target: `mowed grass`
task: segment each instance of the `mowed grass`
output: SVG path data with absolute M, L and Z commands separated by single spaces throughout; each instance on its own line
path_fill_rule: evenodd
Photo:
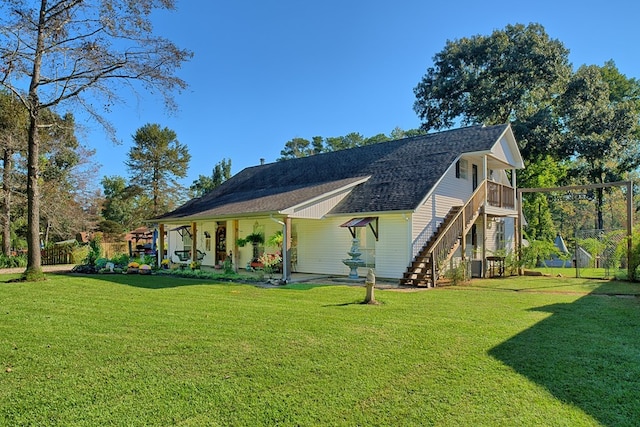
M 0 276 L 0 425 L 75 426 L 273 426 L 393 426 L 636 425 L 640 417 L 640 307 L 637 296 L 589 295 L 610 282 L 566 282 L 566 292 L 549 292 L 557 281 L 549 278 L 513 278 L 472 282 L 470 286 L 411 292 L 376 290 L 377 305 L 362 305 L 364 287 L 308 284 L 273 289 L 239 284 L 223 284 L 157 276 L 78 276 L 50 275 L 44 283 L 3 283 L 10 276 Z M 638 285 L 621 284 L 631 295 Z

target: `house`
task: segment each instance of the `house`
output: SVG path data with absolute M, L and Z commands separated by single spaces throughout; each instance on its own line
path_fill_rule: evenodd
M 284 236 L 283 267 L 285 280 L 291 272 L 343 275 L 354 273 L 344 261 L 355 260 L 361 276 L 371 267 L 378 277 L 397 279 L 407 284 L 433 286 L 453 259 L 473 261 L 479 276 L 485 275 L 487 255 L 513 250 L 517 230 L 516 170 L 524 167 L 510 124 L 492 126 L 473 126 L 256 166 L 246 168 L 206 195 L 192 200 L 177 209 L 153 220 L 159 224 L 161 238 L 167 230 L 167 242 L 160 243 L 174 262 L 188 262 L 198 253 L 203 266 L 217 266 L 229 258 L 236 269 L 244 268 L 253 261 L 257 253 L 278 251 L 261 243 L 258 247 L 238 246 L 238 240 L 253 234 L 260 234 L 266 238 L 281 230 Z

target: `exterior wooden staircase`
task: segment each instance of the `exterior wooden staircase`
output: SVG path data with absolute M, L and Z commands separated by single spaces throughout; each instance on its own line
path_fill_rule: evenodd
M 429 240 L 418 253 L 400 281 L 400 285 L 405 285 L 435 287 L 437 283 L 439 272 L 448 260 L 452 257 L 456 250 L 463 242 L 464 238 L 477 218 L 486 199 L 486 181 L 483 181 L 464 206 L 452 207 L 442 222 Z

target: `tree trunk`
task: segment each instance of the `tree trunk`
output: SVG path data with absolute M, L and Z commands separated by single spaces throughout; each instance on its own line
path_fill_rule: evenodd
M 28 248 L 27 265 L 23 278 L 30 281 L 40 280 L 44 278 L 41 265 L 40 230 L 40 196 L 38 179 L 39 175 L 39 136 L 38 132 L 39 120 L 39 115 L 41 107 L 38 92 L 44 48 L 44 42 L 46 26 L 46 20 L 47 0 L 41 0 L 37 30 L 37 36 L 34 54 L 33 68 L 30 81 L 28 96 L 28 108 L 30 115 L 28 138 L 27 175 L 27 244 Z
M 5 149 L 3 159 L 3 192 L 2 221 L 2 234 L 3 238 L 2 249 L 2 253 L 6 256 L 10 256 L 11 246 L 11 220 L 10 216 L 11 208 L 11 177 L 13 166 L 13 152 L 9 149 Z
M 27 267 L 24 275 L 27 280 L 37 280 L 43 276 L 41 265 L 40 230 L 40 199 L 38 178 L 39 174 L 38 169 L 39 147 L 38 122 L 38 114 L 39 110 L 36 109 L 32 114 L 30 122 L 28 142 L 28 156 L 27 197 L 28 201 L 27 220 L 27 244 L 28 248 L 27 263 Z

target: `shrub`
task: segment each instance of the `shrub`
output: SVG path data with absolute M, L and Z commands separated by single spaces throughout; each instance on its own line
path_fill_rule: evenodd
M 89 247 L 85 245 L 86 246 L 80 246 L 73 249 L 72 254 L 72 262 L 75 264 L 81 264 L 87 259 L 89 252 Z
M 231 258 L 232 257 L 227 257 L 224 262 L 223 265 L 224 270 L 225 274 L 231 274 L 235 273 L 234 269 L 233 268 L 233 264 Z
M 446 271 L 444 275 L 446 279 L 450 280 L 452 285 L 456 286 L 465 282 L 468 280 L 468 275 L 469 269 L 468 262 L 462 261 L 456 265 L 450 268 Z
M 533 240 L 528 244 L 530 245 L 522 248 L 522 266 L 530 268 L 534 268 L 539 264 L 549 259 L 554 255 L 559 255 L 560 253 L 559 249 L 555 246 L 553 242 L 540 240 Z
M 126 254 L 118 254 L 111 258 L 110 260 L 114 265 L 119 267 L 121 268 L 126 266 L 129 262 L 130 257 Z
M 7 256 L 0 253 L 0 268 L 7 268 L 26 267 L 27 261 L 26 255 Z
M 144 255 L 142 258 L 141 264 L 156 265 L 156 257 L 152 255 Z
M 100 258 L 102 247 L 101 248 L 102 239 L 100 235 L 95 235 L 93 239 L 89 242 L 89 251 L 85 259 L 84 263 L 90 266 L 94 266 L 98 258 Z

